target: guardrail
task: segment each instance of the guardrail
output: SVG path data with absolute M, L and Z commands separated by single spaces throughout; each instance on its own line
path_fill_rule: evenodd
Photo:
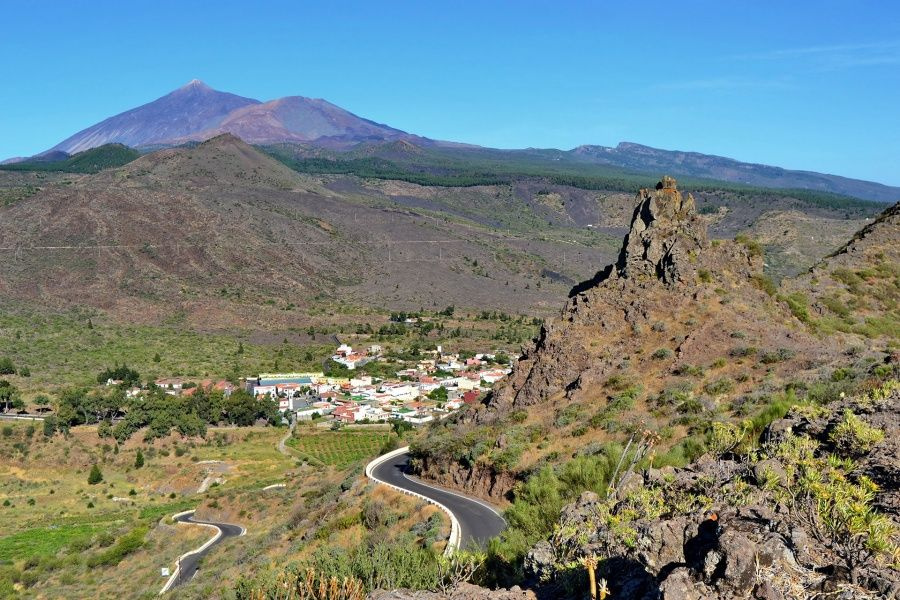
M 0 413 L 0 419 L 15 420 L 43 421 L 45 420 L 45 416 L 28 414 L 12 414 Z
M 176 521 L 177 524 L 182 524 L 197 525 L 215 529 L 217 533 L 201 546 L 185 553 L 178 557 L 176 561 L 176 567 L 158 595 L 162 595 L 169 591 L 176 581 L 180 572 L 182 560 L 188 556 L 202 552 L 218 541 L 223 534 L 222 529 L 215 525 L 190 521 L 184 522 L 180 521 Z M 194 513 L 194 509 L 172 514 L 173 521 L 179 517 Z M 245 533 L 246 529 L 241 527 L 242 531 L 241 536 Z
M 444 552 L 444 556 L 449 556 L 460 547 L 460 525 L 454 514 L 443 504 L 435 500 L 421 494 L 411 491 L 381 480 L 373 476 L 374 469 L 386 461 L 408 452 L 410 447 L 406 446 L 387 453 L 378 457 L 367 464 L 365 471 L 367 478 L 387 486 L 399 492 L 419 498 L 439 508 L 449 516 L 451 523 L 451 529 Z

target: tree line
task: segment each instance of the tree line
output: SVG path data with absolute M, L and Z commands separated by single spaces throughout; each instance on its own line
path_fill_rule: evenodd
M 271 424 L 278 424 L 281 418 L 277 402 L 265 397 L 259 398 L 242 389 L 237 389 L 227 395 L 221 390 L 198 387 L 189 395 L 174 396 L 166 393 L 164 389 L 152 384 L 141 395 L 130 397 L 126 394 L 124 385 L 98 390 L 71 388 L 63 391 L 57 400 L 50 433 L 57 429 L 64 431 L 73 426 L 87 424 L 99 424 L 98 433 L 101 437 L 111 437 L 122 443 L 139 430 L 145 428 L 145 441 L 167 436 L 174 430 L 184 436 L 204 436 L 208 425 L 227 424 L 249 427 L 261 419 Z

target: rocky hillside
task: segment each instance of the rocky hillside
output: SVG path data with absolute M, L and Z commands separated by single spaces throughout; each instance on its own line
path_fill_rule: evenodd
M 852 239 L 800 277 L 786 283 L 788 298 L 797 314 L 815 329 L 830 334 L 854 334 L 879 339 L 895 344 L 900 338 L 900 245 L 897 240 L 900 229 L 900 202 L 889 208 L 876 219 L 854 235 Z
M 175 313 L 212 324 L 292 319 L 290 312 L 268 308 L 270 303 L 307 308 L 316 302 L 340 298 L 345 305 L 398 309 L 441 308 L 451 305 L 535 313 L 557 302 L 574 280 L 609 253 L 602 234 L 583 232 L 577 248 L 550 229 L 541 236 L 496 230 L 480 222 L 398 202 L 384 191 L 344 180 L 302 176 L 233 136 L 223 135 L 196 146 L 155 151 L 121 167 L 90 175 L 68 175 L 61 180 L 36 174 L 10 172 L 9 202 L 0 207 L 0 251 L 8 258 L 0 266 L 0 295 L 26 301 L 64 306 L 88 306 L 103 309 L 130 321 L 162 320 Z M 419 190 L 431 197 L 458 195 L 467 205 L 516 202 L 515 197 L 494 198 L 495 190 L 473 188 L 466 190 Z
M 870 295 L 864 319 L 892 319 L 892 279 L 884 275 L 898 264 L 896 209 L 889 210 L 806 276 L 787 281 L 780 291 L 762 275 L 761 248 L 751 240 L 710 241 L 707 232 L 708 219 L 695 213 L 695 199 L 666 177 L 653 190 L 641 190 L 618 260 L 573 289 L 558 319 L 548 321 L 506 382 L 476 408 L 454 422 L 434 425 L 413 447 L 413 468 L 423 477 L 505 504 L 509 527 L 489 552 L 486 583 L 527 587 L 540 598 L 586 598 L 589 569 L 611 598 L 660 599 L 900 598 L 898 506 L 898 355 L 880 330 L 831 330 L 802 309 L 795 289 L 815 280 L 826 296 L 851 273 L 858 277 L 856 296 Z
M 752 243 L 708 239 L 706 218 L 696 214 L 694 197 L 681 194 L 672 178 L 664 178 L 654 190 L 640 190 L 629 231 L 615 262 L 571 290 L 569 299 L 558 318 L 547 320 L 532 348 L 527 348 L 508 379 L 475 411 L 465 414 L 456 432 L 438 432 L 421 445 L 420 472 L 444 483 L 497 499 L 505 497 L 520 476 L 551 458 L 573 454 L 585 446 L 617 439 L 621 432 L 644 426 L 666 433 L 666 443 L 683 456 L 692 442 L 686 434 L 712 420 L 759 411 L 770 398 L 759 391 L 777 389 L 777 382 L 792 379 L 813 379 L 842 361 L 841 349 L 821 343 L 772 293 L 762 273 L 761 249 Z M 461 452 L 468 457 L 463 461 L 447 459 Z
M 800 357 L 822 364 L 830 359 L 829 353 L 816 343 L 778 302 L 767 296 L 761 288 L 762 256 L 758 248 L 727 241 L 710 242 L 707 233 L 707 221 L 696 213 L 693 196 L 683 197 L 672 178 L 664 178 L 655 190 L 642 190 L 617 261 L 573 289 L 560 317 L 546 324 L 534 348 L 518 363 L 509 383 L 497 392 L 477 419 L 481 421 L 554 398 L 583 402 L 597 401 L 605 381 L 615 374 L 637 372 L 645 381 L 653 376 L 661 380 L 690 366 L 703 365 L 732 355 L 737 344 L 773 352 L 781 350 L 795 360 Z M 748 373 L 747 388 L 757 378 Z
M 890 599 L 900 597 L 898 506 L 900 499 L 897 470 L 900 447 L 900 388 L 895 380 L 853 399 L 843 400 L 824 407 L 796 408 L 769 426 L 758 447 L 753 439 L 746 447 L 739 428 L 722 428 L 717 446 L 701 460 L 685 468 L 646 469 L 643 473 L 629 472 L 614 482 L 606 496 L 586 491 L 576 502 L 563 508 L 556 534 L 532 548 L 525 562 L 533 586 L 553 591 L 555 597 L 580 597 L 576 589 L 586 578 L 570 566 L 599 560 L 598 576 L 613 598 L 693 600 L 748 598 L 763 600 L 818 598 Z

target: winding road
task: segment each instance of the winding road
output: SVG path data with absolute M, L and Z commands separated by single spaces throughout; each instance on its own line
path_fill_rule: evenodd
M 194 511 L 190 511 L 173 516 L 176 522 L 210 527 L 217 530 L 216 535 L 199 548 L 181 556 L 178 560 L 176 569 L 160 593 L 162 594 L 191 580 L 198 570 L 200 561 L 216 545 L 220 543 L 225 539 L 243 535 L 247 531 L 243 527 L 232 524 L 197 520 L 193 519 Z
M 459 548 L 464 550 L 475 546 L 484 547 L 488 539 L 496 536 L 505 529 L 507 524 L 497 509 L 482 501 L 454 492 L 439 488 L 410 477 L 406 473 L 409 456 L 408 451 L 391 456 L 381 462 L 377 458 L 369 473 L 373 479 L 425 497 L 438 503 L 450 511 L 459 523 Z

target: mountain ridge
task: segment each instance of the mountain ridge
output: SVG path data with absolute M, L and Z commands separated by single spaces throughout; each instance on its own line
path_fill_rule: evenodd
M 789 169 L 757 163 L 744 162 L 732 158 L 692 151 L 666 150 L 623 140 L 614 147 L 595 145 L 583 145 L 570 150 L 572 154 L 599 164 L 629 168 L 654 169 L 682 176 L 700 177 L 779 189 L 800 188 L 835 193 L 886 202 L 897 201 L 900 197 L 900 188 L 879 183 L 855 179 L 833 174 L 821 173 L 807 170 Z
M 60 160 L 59 152 L 71 154 L 106 144 L 118 143 L 145 151 L 203 141 L 224 133 L 231 133 L 252 144 L 262 145 L 289 144 L 309 145 L 328 150 L 342 152 L 357 150 L 360 146 L 405 141 L 419 146 L 440 149 L 477 159 L 483 156 L 526 157 L 542 162 L 545 168 L 554 168 L 561 164 L 610 166 L 633 171 L 642 175 L 661 172 L 778 189 L 802 189 L 832 193 L 880 202 L 900 201 L 900 188 L 836 175 L 788 169 L 695 152 L 664 150 L 631 142 L 621 142 L 616 146 L 584 145 L 568 150 L 547 149 L 499 150 L 455 142 L 435 140 L 406 132 L 388 125 L 364 118 L 320 98 L 290 96 L 263 101 L 215 90 L 196 78 L 187 84 L 153 101 L 110 117 L 71 136 L 30 160 L 39 160 L 50 153 Z

